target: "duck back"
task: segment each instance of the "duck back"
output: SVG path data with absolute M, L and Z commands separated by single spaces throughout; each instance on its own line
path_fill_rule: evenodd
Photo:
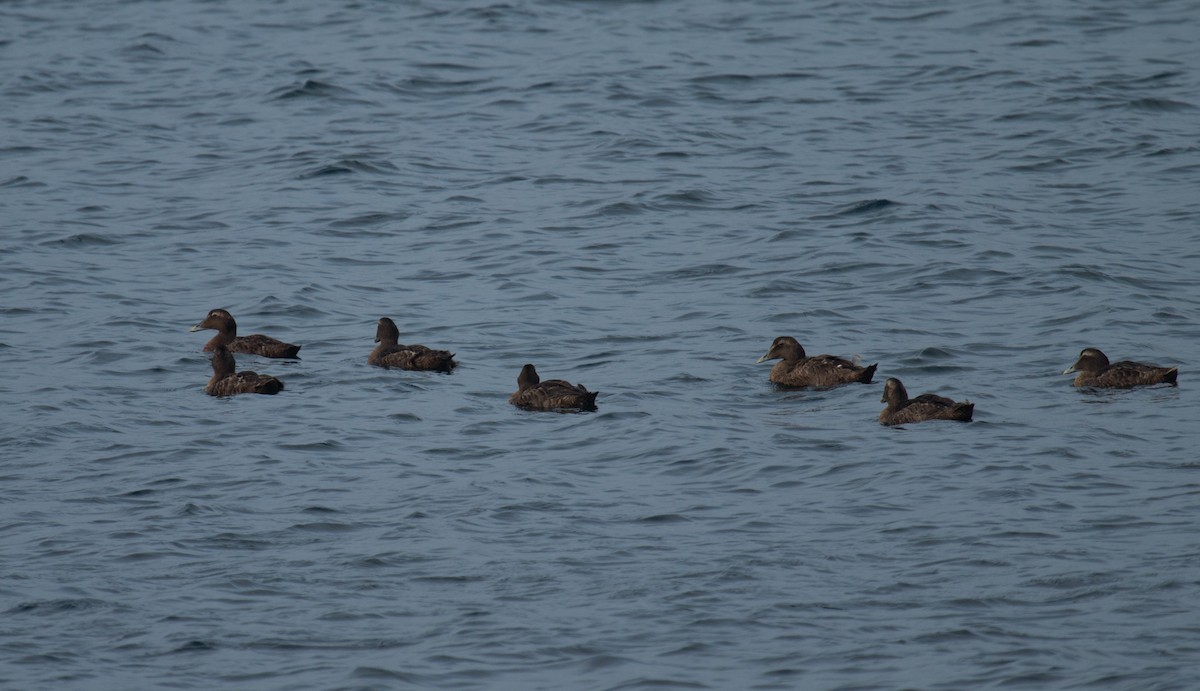
M 563 380 L 540 380 L 532 365 L 526 364 L 518 378 L 519 389 L 509 397 L 510 404 L 527 410 L 544 411 L 595 411 L 598 392 L 589 391 L 585 386 L 573 384 Z
M 214 351 L 211 363 L 214 374 L 204 389 L 206 394 L 214 396 L 226 396 L 247 393 L 274 395 L 285 387 L 282 381 L 272 376 L 259 374 L 252 371 L 235 372 L 236 366 L 235 359 L 227 347 L 220 345 Z
M 209 383 L 205 389 L 206 393 L 213 396 L 227 396 L 246 393 L 273 395 L 284 389 L 284 383 L 275 377 L 250 371 L 245 371 L 229 375 L 217 381 Z
M 235 337 L 229 347 L 232 352 L 257 355 L 269 358 L 297 358 L 301 346 L 287 343 L 261 334 L 251 334 L 253 335 Z
M 369 364 L 386 368 L 396 368 L 415 371 L 435 371 L 449 373 L 459 364 L 453 359 L 455 354 L 448 351 L 431 349 L 421 345 L 381 345 L 374 349 L 368 359 Z
M 879 422 L 884 425 L 898 425 L 935 420 L 948 420 L 970 422 L 973 416 L 974 404 L 966 401 L 957 402 L 949 398 L 930 393 L 926 393 L 910 399 L 901 381 L 895 378 L 889 378 L 885 383 L 881 401 L 888 404 L 879 416 Z
M 459 364 L 453 359 L 455 354 L 445 350 L 432 349 L 422 345 L 403 345 L 398 343 L 399 331 L 393 320 L 388 317 L 381 317 L 377 323 L 377 332 L 374 340 L 378 344 L 368 356 L 368 364 L 386 368 L 395 368 L 413 371 L 435 371 L 449 373 Z
M 769 376 L 770 381 L 778 385 L 792 387 L 830 387 L 853 383 L 870 383 L 877 368 L 877 363 L 864 367 L 842 358 L 830 355 L 818 355 L 795 362 L 781 361 L 773 366 Z
M 950 399 L 930 394 L 924 394 L 913 399 L 906 405 L 896 410 L 886 409 L 880 414 L 880 422 L 885 425 L 899 425 L 934 420 L 947 420 L 968 422 L 972 420 L 974 404 L 969 402 L 956 402 Z
M 1073 383 L 1078 387 L 1123 388 L 1161 384 L 1177 385 L 1178 368 L 1158 367 L 1131 361 L 1120 361 L 1099 372 L 1079 371 Z

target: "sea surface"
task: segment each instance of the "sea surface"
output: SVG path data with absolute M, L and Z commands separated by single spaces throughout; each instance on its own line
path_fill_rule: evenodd
M 1193 1 L 509 1 L 11 0 L 0 3 L 0 689 L 1196 689 L 1200 664 L 1200 3 Z M 304 345 L 297 361 L 238 355 L 238 365 L 284 379 L 279 396 L 206 397 L 208 331 L 187 331 L 216 306 L 232 311 L 241 329 Z M 757 360 L 777 335 L 793 335 L 809 350 L 880 363 L 875 383 L 815 391 L 777 390 Z M 1180 367 L 1180 384 L 1124 391 L 1079 391 L 1061 373 L 1089 345 L 1118 358 Z M 529 413 L 506 403 L 523 363 L 600 392 L 595 414 Z M 883 380 L 976 403 L 974 422 L 879 426 Z M 383 370 L 366 365 L 379 317 L 393 317 L 404 341 L 453 351 L 462 365 L 451 375 Z

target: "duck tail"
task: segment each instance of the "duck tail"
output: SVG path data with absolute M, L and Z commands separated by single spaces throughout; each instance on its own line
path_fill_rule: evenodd
M 1177 385 L 1178 367 L 1173 368 L 1165 372 L 1162 378 L 1162 382 Z
M 872 380 L 877 368 L 878 364 L 876 363 L 865 368 L 862 372 L 858 380 L 860 383 L 871 383 Z
M 954 419 L 962 421 L 971 421 L 973 416 L 974 404 L 969 402 L 961 402 L 955 404 L 953 411 L 954 415 Z

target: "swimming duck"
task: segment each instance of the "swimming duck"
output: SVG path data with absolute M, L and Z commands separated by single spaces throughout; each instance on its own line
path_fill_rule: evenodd
M 214 348 L 212 359 L 213 376 L 205 387 L 205 393 L 212 396 L 226 396 L 244 393 L 252 393 L 274 395 L 284 388 L 284 383 L 277 378 L 250 371 L 235 372 L 236 366 L 234 357 L 225 345 L 219 344 Z
M 302 346 L 289 344 L 267 336 L 256 334 L 240 337 L 236 335 L 237 325 L 230 313 L 222 309 L 214 309 L 207 314 L 206 318 L 191 328 L 192 332 L 204 329 L 215 329 L 219 333 L 204 345 L 204 352 L 215 350 L 219 345 L 225 345 L 231 352 L 253 354 L 271 358 L 298 358 L 298 352 Z
M 830 355 L 821 355 L 807 357 L 803 348 L 792 336 L 780 336 L 775 339 L 767 353 L 758 359 L 757 363 L 775 359 L 782 359 L 772 367 L 769 377 L 770 382 L 783 386 L 798 387 L 829 387 L 856 382 L 870 383 L 878 364 L 863 367 L 843 358 Z
M 562 380 L 553 380 L 541 381 L 533 365 L 525 364 L 518 377 L 518 390 L 510 396 L 509 403 L 528 410 L 561 411 L 569 410 L 592 411 L 597 409 L 595 402 L 598 392 L 590 392 L 582 385 L 574 385 Z
M 397 368 L 408 370 L 450 372 L 458 363 L 453 360 L 454 354 L 444 350 L 435 350 L 422 345 L 402 345 L 398 343 L 399 331 L 394 322 L 389 317 L 381 317 L 378 322 L 375 340 L 378 344 L 368 357 L 368 364 L 388 368 Z
M 884 425 L 896 425 L 934 420 L 951 420 L 969 422 L 973 415 L 974 404 L 969 402 L 958 402 L 928 392 L 910 400 L 902 382 L 895 378 L 888 378 L 885 383 L 883 395 L 880 401 L 889 404 L 879 415 L 879 422 Z
M 1177 385 L 1178 368 L 1159 367 L 1131 361 L 1122 361 L 1110 364 L 1107 356 L 1098 349 L 1089 347 L 1082 350 L 1077 361 L 1062 374 L 1078 373 L 1074 380 L 1075 387 L 1130 388 L 1138 386 L 1166 383 Z

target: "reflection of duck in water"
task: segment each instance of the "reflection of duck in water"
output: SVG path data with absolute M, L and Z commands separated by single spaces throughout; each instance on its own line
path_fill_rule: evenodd
M 598 392 L 590 392 L 582 385 L 575 385 L 562 380 L 553 380 L 541 381 L 533 365 L 526 363 L 518 377 L 518 390 L 510 396 L 509 403 L 528 410 L 559 411 L 571 410 L 592 411 L 597 409 L 595 402 Z
M 889 378 L 885 383 L 883 395 L 881 401 L 889 404 L 879 415 L 879 422 L 884 425 L 898 425 L 933 420 L 971 421 L 973 414 L 974 404 L 967 402 L 958 402 L 928 392 L 910 400 L 902 382 L 895 378 Z
M 1077 361 L 1062 374 L 1078 373 L 1074 380 L 1075 387 L 1130 388 L 1138 386 L 1166 383 L 1177 385 L 1178 368 L 1159 367 L 1131 361 L 1122 361 L 1110 364 L 1106 355 L 1096 348 L 1084 348 Z
M 244 393 L 269 394 L 276 394 L 284 388 L 284 383 L 277 378 L 251 371 L 235 372 L 236 364 L 233 356 L 224 344 L 218 344 L 213 351 L 212 361 L 213 375 L 205 388 L 205 393 L 214 396 L 226 396 Z
M 435 350 L 422 345 L 402 345 L 398 343 L 399 331 L 392 319 L 383 316 L 378 322 L 375 340 L 378 344 L 368 357 L 368 364 L 382 367 L 409 370 L 450 372 L 458 363 L 453 360 L 454 354 L 444 350 Z
M 232 352 L 258 355 L 273 358 L 296 358 L 301 346 L 289 344 L 267 336 L 256 334 L 240 337 L 236 335 L 237 325 L 230 313 L 222 309 L 214 309 L 209 312 L 204 320 L 192 327 L 190 331 L 196 331 L 204 329 L 214 329 L 219 332 L 202 349 L 207 352 L 215 350 L 218 345 L 224 345 Z
M 758 363 L 774 359 L 781 359 L 771 369 L 769 380 L 778 385 L 794 387 L 829 387 L 852 383 L 870 383 L 878 364 L 863 367 L 843 358 L 830 355 L 819 355 L 807 357 L 803 348 L 792 336 L 780 336 L 775 339 L 767 353 L 758 359 Z

